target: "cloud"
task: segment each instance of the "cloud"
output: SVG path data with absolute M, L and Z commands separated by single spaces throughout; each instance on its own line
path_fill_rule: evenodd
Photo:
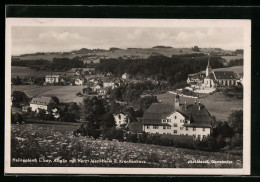
M 81 39 L 85 37 L 82 37 L 78 34 L 77 33 L 65 32 L 59 32 L 61 33 L 55 32 L 43 32 L 39 34 L 39 38 L 42 39 L 52 39 L 61 40 L 76 39 Z

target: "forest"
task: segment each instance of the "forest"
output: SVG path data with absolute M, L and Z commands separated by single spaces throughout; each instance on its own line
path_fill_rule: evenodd
M 96 68 L 96 70 L 103 73 L 110 72 L 118 76 L 120 76 L 125 73 L 135 76 L 142 76 L 143 78 L 152 77 L 158 80 L 167 80 L 169 84 L 173 85 L 179 82 L 183 81 L 187 79 L 188 74 L 198 72 L 205 69 L 208 63 L 208 56 L 203 54 L 195 54 L 191 55 L 176 55 L 171 57 L 159 56 L 152 56 L 146 59 L 137 59 L 133 60 L 127 59 L 110 59 L 100 60 L 100 64 Z M 220 57 L 215 56 L 211 58 L 211 64 L 210 62 L 212 68 L 220 68 L 224 67 Z

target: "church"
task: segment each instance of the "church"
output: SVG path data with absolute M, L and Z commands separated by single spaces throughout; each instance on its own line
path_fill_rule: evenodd
M 202 86 L 206 88 L 222 87 L 235 86 L 236 86 L 241 82 L 238 75 L 233 71 L 226 70 L 212 69 L 210 63 L 210 56 L 209 54 L 208 63 L 205 71 L 203 71 L 196 73 L 193 74 L 189 74 L 187 79 L 187 83 L 191 85 L 197 85 Z
M 210 87 L 227 86 L 237 86 L 238 77 L 234 71 L 216 71 L 211 68 L 210 63 L 210 56 L 209 54 L 208 64 L 206 68 L 206 74 L 204 79 L 204 83 L 205 87 Z

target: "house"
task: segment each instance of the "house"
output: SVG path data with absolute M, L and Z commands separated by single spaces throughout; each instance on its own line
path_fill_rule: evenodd
M 115 87 L 115 83 L 110 81 L 108 82 L 103 82 L 103 86 L 104 88 L 111 87 L 113 89 Z
M 189 74 L 187 79 L 187 83 L 191 85 L 193 85 L 202 84 L 205 77 L 205 73 L 201 72 L 197 73 L 191 74 Z
M 83 85 L 83 80 L 79 78 L 77 78 L 74 83 L 76 84 L 74 85 L 79 85 L 77 86 L 82 85 Z
M 204 105 L 200 103 L 189 104 L 189 106 L 185 101 L 185 104 L 180 104 L 179 95 L 176 95 L 175 102 L 174 104 L 170 104 L 156 103 L 152 104 L 144 113 L 143 118 L 143 131 L 148 133 L 159 134 L 182 135 L 191 136 L 195 139 L 201 140 L 211 135 L 212 129 L 212 118 L 210 114 Z
M 22 109 L 21 107 L 22 112 L 27 112 L 31 111 L 31 107 L 28 105 L 22 105 Z
M 125 79 L 130 79 L 130 75 L 128 73 L 124 73 L 122 76 L 122 79 L 127 80 Z
M 116 127 L 121 127 L 127 125 L 128 121 L 128 116 L 125 114 L 121 112 L 117 114 L 115 114 L 113 115 L 116 123 Z
M 52 104 L 56 104 L 56 102 L 51 98 L 53 97 L 47 97 L 41 96 L 43 97 L 37 97 L 32 99 L 30 103 L 31 111 L 38 111 L 38 109 L 41 109 L 48 110 L 50 105 Z
M 107 89 L 103 87 L 99 88 L 97 91 L 99 96 L 100 95 L 106 95 L 107 93 Z
M 92 88 L 94 92 L 96 92 L 102 87 L 100 85 L 96 85 Z
M 51 83 L 49 84 L 55 83 L 59 83 L 59 75 L 46 75 L 45 78 L 45 83 Z

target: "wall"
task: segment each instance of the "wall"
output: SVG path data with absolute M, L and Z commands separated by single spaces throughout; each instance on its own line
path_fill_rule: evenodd
M 31 104 L 30 105 L 32 111 L 37 111 L 38 108 L 42 109 L 47 110 L 47 106 L 45 105 Z

